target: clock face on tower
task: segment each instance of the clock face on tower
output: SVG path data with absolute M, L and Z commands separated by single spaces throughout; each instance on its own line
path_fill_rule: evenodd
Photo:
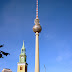
M 20 58 L 23 59 L 23 57 Z

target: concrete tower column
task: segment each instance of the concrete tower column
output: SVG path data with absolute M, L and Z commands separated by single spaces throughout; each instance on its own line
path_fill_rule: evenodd
M 39 36 L 38 38 L 39 34 L 37 31 L 35 35 L 36 35 L 36 40 L 35 53 L 35 72 L 39 72 Z

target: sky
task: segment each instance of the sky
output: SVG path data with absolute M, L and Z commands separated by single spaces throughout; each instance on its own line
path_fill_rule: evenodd
M 46 67 L 46 72 L 72 72 L 72 1 L 70 0 L 39 0 L 39 13 L 40 25 L 42 26 L 42 30 L 40 34 L 39 35 L 39 49 L 40 67 L 40 72 L 45 72 L 44 64 Z M 17 64 L 19 61 L 19 55 L 20 55 L 23 42 L 23 40 L 25 41 L 25 45 L 27 58 L 28 68 L 28 72 L 34 72 L 35 66 L 35 34 L 32 29 L 34 25 L 34 20 L 36 17 L 36 0 L 0 0 L 0 45 L 3 44 L 4 44 L 4 47 L 0 49 L 11 54 L 6 57 L 5 55 L 4 58 L 0 58 L 0 72 L 2 72 L 3 68 L 10 68 L 13 72 L 17 72 Z

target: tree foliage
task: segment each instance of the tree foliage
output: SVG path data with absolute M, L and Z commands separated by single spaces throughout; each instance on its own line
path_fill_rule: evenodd
M 5 56 L 10 55 L 10 54 L 0 50 L 0 58 L 4 58 L 3 57 L 4 54 Z M 0 49 L 1 48 L 5 45 L 0 45 Z

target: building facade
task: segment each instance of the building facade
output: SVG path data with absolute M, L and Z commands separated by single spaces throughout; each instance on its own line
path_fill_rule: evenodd
M 12 72 L 11 69 L 4 68 L 2 71 L 3 72 Z
M 24 40 L 23 42 L 23 45 L 21 49 L 21 53 L 19 57 L 18 68 L 17 67 L 17 72 L 27 72 L 27 68 L 28 64 L 26 63 L 26 59 L 27 55 L 26 57 L 26 52 L 24 44 Z

